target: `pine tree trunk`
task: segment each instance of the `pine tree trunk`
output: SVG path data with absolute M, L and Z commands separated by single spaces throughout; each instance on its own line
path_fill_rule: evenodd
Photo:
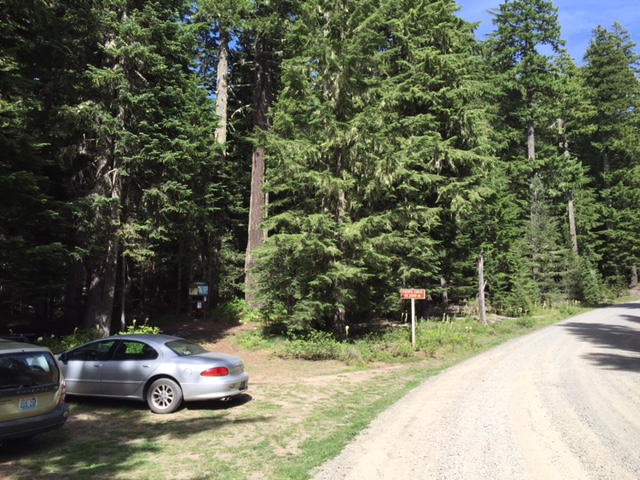
M 184 254 L 184 238 L 181 237 L 179 241 L 178 247 L 178 251 L 177 262 L 178 262 L 176 275 L 176 307 L 175 312 L 178 316 L 182 311 L 183 288 L 184 260 L 185 255 Z
M 96 198 L 102 197 L 110 199 L 113 203 L 105 207 L 96 206 L 94 223 L 99 224 L 107 223 L 112 227 L 102 235 L 104 255 L 102 259 L 97 261 L 91 270 L 87 298 L 87 307 L 85 313 L 85 328 L 97 328 L 104 336 L 110 333 L 113 314 L 117 279 L 117 268 L 119 253 L 119 247 L 115 230 L 122 220 L 120 211 L 122 192 L 121 160 L 117 152 L 117 133 L 110 132 L 100 141 L 101 148 L 96 157 L 96 176 L 97 180 L 93 194 Z M 108 108 L 117 98 L 118 93 L 112 84 L 107 86 L 103 101 Z M 113 71 L 120 69 L 122 65 L 109 55 L 105 55 L 104 67 Z M 123 125 L 125 112 L 120 106 L 116 116 L 119 126 Z M 107 51 L 115 46 L 115 39 L 112 34 L 104 43 Z M 120 21 L 125 22 L 128 14 L 123 10 Z
M 249 215 L 248 240 L 245 263 L 245 299 L 247 303 L 251 308 L 255 308 L 259 306 L 257 302 L 255 292 L 256 286 L 253 271 L 256 265 L 253 257 L 254 252 L 264 241 L 266 234 L 260 227 L 264 219 L 265 198 L 263 190 L 265 171 L 264 148 L 257 148 L 253 150 L 252 161 L 251 190 Z
M 102 268 L 94 270 L 92 273 L 87 301 L 88 306 L 87 313 L 85 317 L 85 328 L 90 329 L 97 328 L 104 336 L 109 335 L 111 326 L 111 320 L 113 312 L 116 278 L 116 272 L 114 259 L 117 259 L 117 253 L 115 253 L 115 245 L 113 245 L 103 263 Z
M 108 335 L 110 332 L 114 306 L 118 267 L 119 247 L 114 230 L 106 234 L 103 247 L 105 253 L 103 257 L 91 270 L 87 298 L 87 307 L 85 313 L 85 328 L 98 328 L 103 335 Z M 102 175 L 96 189 L 99 195 L 115 200 L 115 204 L 109 207 L 107 212 L 97 207 L 94 221 L 98 223 L 104 223 L 107 216 L 111 225 L 117 225 L 121 222 L 120 208 L 122 189 L 122 181 L 120 173 L 120 160 L 115 154 L 109 153 L 99 163 Z
M 572 243 L 572 252 L 577 256 L 579 252 L 578 250 L 577 231 L 575 219 L 575 211 L 574 206 L 573 191 L 568 191 L 568 209 L 569 221 L 570 235 Z M 557 123 L 559 134 L 561 135 L 562 139 L 560 146 L 566 159 L 570 159 L 569 142 L 565 135 L 564 123 L 562 118 L 558 118 Z
M 448 299 L 447 282 L 445 278 L 441 276 L 440 282 L 442 290 L 442 308 L 445 312 L 447 310 L 449 303 Z
M 637 289 L 638 285 L 638 272 L 637 265 L 633 264 L 631 268 L 631 277 L 629 287 L 631 289 Z
M 527 140 L 527 159 L 531 161 L 535 160 L 536 155 L 535 146 L 535 130 L 533 122 L 530 122 L 528 127 Z
M 224 25 L 220 24 L 220 33 L 219 54 L 217 68 L 216 108 L 216 114 L 218 118 L 218 125 L 215 131 L 215 138 L 217 143 L 222 145 L 226 143 L 227 137 L 227 122 L 228 100 L 228 79 L 229 57 L 229 34 L 228 30 Z
M 534 236 L 537 236 L 540 229 L 540 223 L 538 203 L 540 200 L 540 194 L 539 190 L 541 183 L 537 181 L 538 173 L 534 168 L 533 178 L 531 179 L 530 206 L 530 213 L 531 231 Z M 535 139 L 535 130 L 534 121 L 530 120 L 528 124 L 527 133 L 527 158 L 533 167 L 536 158 Z M 534 258 L 532 273 L 534 281 L 537 281 L 540 271 L 540 269 L 534 259 L 538 254 L 534 247 L 532 254 L 533 260 Z M 527 92 L 527 102 L 530 115 L 533 116 L 534 108 L 533 91 Z M 534 240 L 533 245 L 539 244 Z
M 64 301 L 64 325 L 71 327 L 83 327 L 85 299 L 86 272 L 82 263 L 78 261 L 71 261 L 68 267 L 66 278 L 66 285 Z
M 115 239 L 107 239 L 107 252 L 101 264 L 92 270 L 88 289 L 87 302 L 87 306 L 84 325 L 88 329 L 97 328 L 104 336 L 110 333 L 114 304 L 117 273 L 118 246 Z
M 483 254 L 481 251 L 478 261 L 478 276 L 479 286 L 478 295 L 480 322 L 484 325 L 488 324 L 486 313 L 485 298 L 485 290 L 486 284 L 484 278 L 484 265 Z
M 229 59 L 230 55 L 229 44 L 229 28 L 220 20 L 219 29 L 219 41 L 217 71 L 216 96 L 216 114 L 218 118 L 218 123 L 215 133 L 215 139 L 218 144 L 223 146 L 220 157 L 223 164 L 226 157 L 226 148 L 224 147 L 227 141 L 228 123 L 229 73 Z M 208 236 L 207 255 L 208 260 L 207 265 L 208 274 L 207 279 L 209 286 L 209 294 L 207 298 L 207 305 L 213 305 L 217 303 L 219 299 L 220 272 L 220 264 L 219 257 L 222 246 L 219 235 L 213 233 Z
M 609 155 L 606 150 L 603 154 L 603 162 L 604 184 L 604 190 L 609 190 L 611 187 L 609 177 L 610 172 L 611 174 L 611 167 Z M 609 231 L 613 230 L 613 224 L 611 220 L 611 215 L 606 215 L 605 225 L 607 230 Z M 610 197 L 607 196 L 606 203 L 607 208 L 612 209 L 612 202 Z
M 334 315 L 334 321 L 333 326 L 334 334 L 339 338 L 343 338 L 346 334 L 346 310 L 342 302 L 342 292 L 345 287 L 339 279 L 334 286 L 337 306 Z M 339 230 L 338 237 L 338 245 L 341 252 L 344 252 L 345 247 L 343 238 L 340 230 L 346 214 L 346 196 L 344 192 L 340 192 L 338 196 L 338 200 L 335 220 Z M 337 168 L 339 177 L 342 177 L 342 161 L 339 154 L 338 164 Z
M 120 331 L 124 332 L 126 329 L 126 300 L 128 284 L 127 279 L 127 272 L 125 256 L 121 258 L 121 274 L 120 297 Z
M 265 161 L 265 152 L 263 147 L 256 145 L 253 149 L 248 234 L 245 264 L 245 299 L 249 307 L 255 308 L 259 306 L 256 297 L 256 279 L 253 273 L 255 266 L 254 251 L 264 243 L 266 232 L 260 227 L 265 217 L 266 199 L 263 189 L 266 168 Z M 260 131 L 267 131 L 269 127 L 268 118 L 268 113 L 272 100 L 272 89 L 273 73 L 269 62 L 271 51 L 271 47 L 267 38 L 259 33 L 256 43 L 256 67 L 254 113 L 254 130 Z
M 527 159 L 532 162 L 536 159 L 535 138 L 535 126 L 533 118 L 534 110 L 535 106 L 534 101 L 534 94 L 532 90 L 527 91 L 527 107 L 531 118 L 528 123 L 527 132 Z
M 344 306 L 338 306 L 334 314 L 334 333 L 337 338 L 345 338 L 346 334 L 346 311 Z
M 578 256 L 578 249 L 577 232 L 575 220 L 574 204 L 573 197 L 573 192 L 570 191 L 569 194 L 568 206 L 569 222 L 570 232 L 572 243 L 572 249 L 574 254 Z

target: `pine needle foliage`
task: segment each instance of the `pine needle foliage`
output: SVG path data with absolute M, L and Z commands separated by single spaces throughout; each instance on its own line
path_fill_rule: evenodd
M 326 328 L 341 332 L 340 310 L 349 312 L 349 321 L 365 320 L 397 310 L 400 287 L 427 287 L 438 283 L 449 239 L 441 225 L 478 201 L 476 167 L 487 160 L 486 147 L 481 141 L 484 117 L 476 95 L 477 60 L 472 53 L 474 42 L 471 26 L 456 16 L 454 1 L 410 2 L 391 0 L 378 2 L 304 3 L 287 37 L 291 48 L 283 64 L 283 89 L 273 112 L 273 128 L 268 140 L 268 187 L 271 203 L 266 226 L 271 234 L 260 256 L 264 300 L 286 307 L 285 322 L 290 329 Z

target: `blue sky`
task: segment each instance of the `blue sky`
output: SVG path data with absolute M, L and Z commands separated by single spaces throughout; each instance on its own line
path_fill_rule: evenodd
M 598 25 L 608 29 L 617 21 L 629 31 L 632 39 L 636 44 L 640 43 L 640 2 L 636 0 L 554 0 L 553 5 L 558 8 L 559 19 L 562 29 L 562 37 L 566 42 L 566 48 L 578 64 L 582 64 L 582 59 L 588 47 L 592 32 Z M 477 37 L 482 40 L 487 34 L 493 30 L 492 18 L 486 11 L 497 8 L 504 1 L 500 0 L 456 0 L 457 5 L 463 8 L 457 14 L 470 22 L 482 21 L 476 32 Z

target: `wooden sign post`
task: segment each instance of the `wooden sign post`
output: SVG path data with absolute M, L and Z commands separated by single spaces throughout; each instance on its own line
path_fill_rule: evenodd
M 426 291 L 423 289 L 401 289 L 401 299 L 411 299 L 411 317 L 412 339 L 412 345 L 415 349 L 416 342 L 415 339 L 415 327 L 416 323 L 415 312 L 415 300 L 422 300 L 426 299 Z

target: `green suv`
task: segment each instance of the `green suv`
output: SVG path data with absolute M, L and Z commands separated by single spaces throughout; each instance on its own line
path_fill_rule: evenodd
M 65 393 L 65 383 L 57 362 L 49 348 L 0 338 L 0 443 L 15 439 L 28 438 L 63 426 L 68 417 L 69 407 L 64 403 Z

